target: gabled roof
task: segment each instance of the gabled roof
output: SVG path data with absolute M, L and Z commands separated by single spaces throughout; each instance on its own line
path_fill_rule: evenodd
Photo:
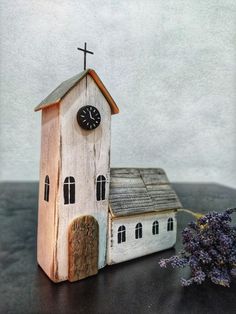
M 158 211 L 171 210 L 182 208 L 182 206 L 175 192 L 172 188 L 165 173 L 162 169 L 156 168 L 151 169 L 143 168 L 139 169 L 135 168 L 113 168 L 111 171 L 110 194 L 109 198 L 110 210 L 113 217 L 119 217 Z
M 59 103 L 73 87 L 79 83 L 86 75 L 90 75 L 93 79 L 99 88 L 109 104 L 111 108 L 111 113 L 114 114 L 119 113 L 119 109 L 116 104 L 112 97 L 104 85 L 95 71 L 91 69 L 88 69 L 84 71 L 63 82 L 37 106 L 34 110 L 37 111 L 41 110 L 48 107 L 52 105 L 59 104 Z

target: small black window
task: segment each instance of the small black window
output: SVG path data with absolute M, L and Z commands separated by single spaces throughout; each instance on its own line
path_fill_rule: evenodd
M 167 224 L 167 231 L 173 231 L 174 226 L 173 225 L 173 218 L 169 218 Z
M 64 179 L 64 184 L 63 188 L 64 192 L 64 204 L 71 204 L 75 203 L 75 181 L 74 177 L 70 176 L 71 177 L 66 177 L 65 181 Z
M 106 183 L 106 179 L 103 175 L 99 175 L 97 178 L 97 183 L 96 188 L 97 192 L 96 190 L 97 201 L 104 200 L 105 200 L 105 191 Z
M 45 178 L 44 191 L 44 200 L 48 202 L 49 202 L 49 196 L 50 184 L 49 177 L 48 174 Z
M 135 228 L 135 238 L 137 239 L 142 238 L 142 224 L 140 223 L 138 223 Z
M 118 236 L 117 234 L 118 238 L 118 243 L 121 243 L 126 241 L 126 229 L 124 225 L 123 225 L 119 227 L 118 230 Z
M 159 225 L 158 221 L 154 221 L 153 223 L 152 230 L 152 234 L 154 235 L 159 234 Z

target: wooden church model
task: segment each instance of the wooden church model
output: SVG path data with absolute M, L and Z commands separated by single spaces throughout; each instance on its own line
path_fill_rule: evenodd
M 41 154 L 39 194 L 38 221 L 37 254 L 38 263 L 52 281 L 59 282 L 64 280 L 75 281 L 95 274 L 107 264 L 117 263 L 172 247 L 176 240 L 176 210 L 181 207 L 178 197 L 170 185 L 163 169 L 110 168 L 111 115 L 119 112 L 117 105 L 94 70 L 88 69 L 57 86 L 53 92 L 36 107 L 35 111 L 42 110 Z

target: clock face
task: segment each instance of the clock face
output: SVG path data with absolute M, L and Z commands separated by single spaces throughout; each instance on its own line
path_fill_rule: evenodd
M 91 106 L 87 105 L 89 106 L 84 106 L 81 108 L 79 110 L 77 114 L 77 119 L 78 123 L 83 129 L 90 130 L 94 129 L 98 127 L 101 121 L 101 117 L 99 112 L 97 108 L 93 106 Z

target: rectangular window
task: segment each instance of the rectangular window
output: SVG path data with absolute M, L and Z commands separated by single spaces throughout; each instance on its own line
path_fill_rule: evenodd
M 44 189 L 44 200 L 48 202 L 49 202 L 49 196 L 50 184 L 49 177 L 48 174 L 45 178 Z
M 66 177 L 66 180 L 65 178 L 63 187 L 64 199 L 64 204 L 74 204 L 75 202 L 75 181 L 74 177 Z
M 123 225 L 118 228 L 117 240 L 118 244 L 126 241 L 126 230 L 125 225 L 124 227 Z
M 142 238 L 142 224 L 140 223 L 138 223 L 135 228 L 135 238 L 137 239 Z
M 105 200 L 105 191 L 106 183 L 106 179 L 103 175 L 99 175 L 97 178 L 96 187 L 96 197 L 97 201 L 104 200 Z

